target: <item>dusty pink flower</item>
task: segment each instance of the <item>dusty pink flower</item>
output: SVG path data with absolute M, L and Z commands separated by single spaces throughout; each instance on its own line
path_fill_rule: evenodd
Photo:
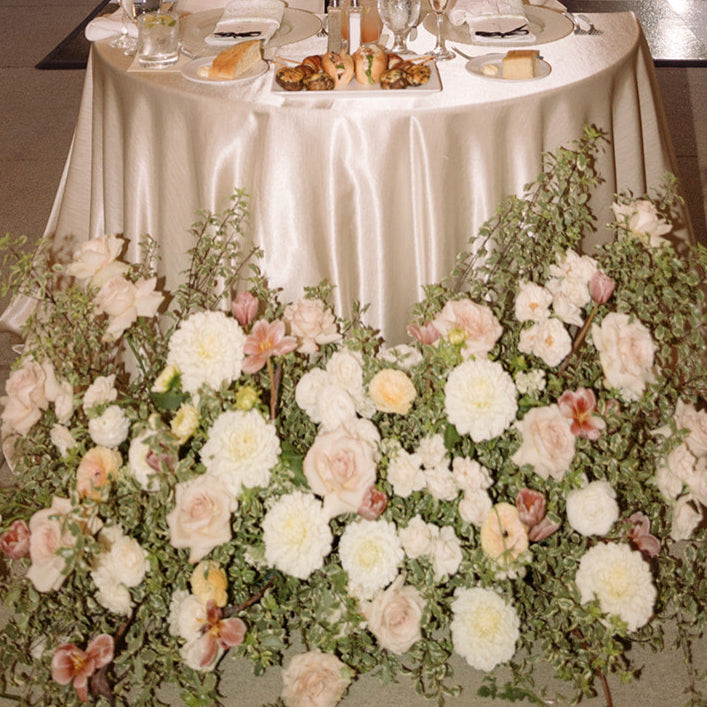
M 14 521 L 8 529 L 0 537 L 0 548 L 10 559 L 19 559 L 28 555 L 30 547 L 30 531 L 26 521 L 18 519 Z
M 386 494 L 372 486 L 371 486 L 364 497 L 361 505 L 358 510 L 358 514 L 367 520 L 376 520 L 386 509 L 388 500 Z
M 539 542 L 548 537 L 558 530 L 560 526 L 546 516 L 537 524 L 530 529 L 528 533 L 528 539 L 532 542 Z
M 632 514 L 628 520 L 632 524 L 629 530 L 628 535 L 630 541 L 642 554 L 648 558 L 656 557 L 659 553 L 661 548 L 660 540 L 650 533 L 650 520 L 645 514 L 639 511 Z
M 529 528 L 531 528 L 540 522 L 545 515 L 545 509 L 546 503 L 544 494 L 526 487 L 520 490 L 516 498 L 516 507 L 520 515 L 521 522 Z
M 254 320 L 259 307 L 259 301 L 251 292 L 239 292 L 235 300 L 232 304 L 232 313 L 241 326 L 248 327 Z
M 615 288 L 616 282 L 602 271 L 597 270 L 591 278 L 589 282 L 589 291 L 593 301 L 597 304 L 604 304 L 609 300 Z
M 73 644 L 65 644 L 57 648 L 52 660 L 52 678 L 60 684 L 66 685 L 72 682 L 80 700 L 84 702 L 88 701 L 88 679 L 98 670 L 111 662 L 114 655 L 114 640 L 110 635 L 100 634 L 89 643 L 85 652 Z
M 432 323 L 428 321 L 421 325 L 414 323 L 409 325 L 407 329 L 408 333 L 419 342 L 424 345 L 430 345 L 436 342 L 440 336 L 439 332 Z
M 281 356 L 291 352 L 297 348 L 297 341 L 294 337 L 285 335 L 285 323 L 279 320 L 272 322 L 261 319 L 255 323 L 250 335 L 246 339 L 244 346 L 244 352 L 247 356 L 241 369 L 246 373 L 255 373 L 263 368 L 268 359 L 273 356 Z
M 246 624 L 240 618 L 222 618 L 222 611 L 213 600 L 209 600 L 207 606 L 207 619 L 202 629 L 202 634 L 197 641 L 195 646 L 200 655 L 200 668 L 207 668 L 219 657 L 222 652 L 233 646 L 239 645 L 243 642 L 246 631 Z
M 592 390 L 580 387 L 575 391 L 565 391 L 558 401 L 558 405 L 563 415 L 571 420 L 571 432 L 576 436 L 597 441 L 606 425 L 600 417 L 592 414 L 596 409 L 596 397 Z

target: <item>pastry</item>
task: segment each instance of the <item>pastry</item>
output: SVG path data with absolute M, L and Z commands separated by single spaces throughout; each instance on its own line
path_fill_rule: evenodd
M 310 91 L 314 90 L 321 91 L 333 90 L 335 86 L 334 79 L 328 74 L 322 71 L 313 74 L 305 78 L 303 82 L 305 89 Z
M 373 85 L 379 82 L 381 74 L 388 68 L 388 57 L 384 49 L 375 44 L 364 44 L 356 51 L 353 56 L 356 80 L 360 83 L 366 85 Z
M 380 77 L 380 83 L 381 89 L 405 89 L 409 84 L 408 78 L 406 72 L 402 69 L 395 68 L 391 69 L 387 69 Z
M 502 75 L 504 79 L 528 79 L 532 78 L 536 75 L 539 55 L 539 50 L 511 50 L 506 53 L 502 60 Z
M 305 71 L 299 66 L 293 67 L 283 67 L 277 70 L 275 77 L 277 84 L 287 91 L 298 91 L 303 89 L 303 81 L 305 77 Z
M 259 40 L 249 40 L 251 41 L 240 42 L 219 53 L 213 60 L 208 73 L 208 78 L 224 80 L 234 79 L 244 74 L 256 65 L 261 59 L 261 49 Z
M 421 64 L 417 64 L 410 62 L 406 62 L 404 66 L 402 67 L 407 77 L 408 82 L 410 86 L 418 86 L 426 84 L 429 80 L 431 75 L 431 71 L 429 66 Z
M 301 65 L 307 67 L 311 68 L 314 72 L 318 72 L 322 71 L 322 57 L 319 55 L 311 55 L 302 60 Z
M 354 75 L 354 63 L 352 57 L 348 54 L 343 52 L 339 53 L 329 52 L 322 56 L 322 69 L 334 79 L 335 84 L 335 88 L 340 88 L 349 84 Z

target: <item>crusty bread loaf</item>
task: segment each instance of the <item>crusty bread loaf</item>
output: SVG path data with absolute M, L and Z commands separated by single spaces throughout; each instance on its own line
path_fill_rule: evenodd
M 258 63 L 261 59 L 260 40 L 251 40 L 238 43 L 218 54 L 214 59 L 208 73 L 209 78 L 226 80 L 236 78 L 244 74 Z
M 502 61 L 502 77 L 505 79 L 528 79 L 532 78 L 536 75 L 538 62 L 539 50 L 512 50 L 507 52 Z

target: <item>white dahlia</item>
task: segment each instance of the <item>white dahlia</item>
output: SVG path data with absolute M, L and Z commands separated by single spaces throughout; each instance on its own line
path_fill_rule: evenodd
M 467 662 L 470 666 L 480 670 L 489 671 L 499 664 L 506 662 L 513 657 L 519 634 L 519 619 L 514 608 L 494 591 L 480 587 L 457 590 L 452 606 L 453 616 L 451 624 L 452 641 L 455 649 Z
M 232 495 L 238 496 L 242 487 L 266 487 L 269 483 L 271 470 L 277 462 L 280 452 L 280 443 L 274 426 L 267 422 L 257 410 L 252 409 L 246 412 L 238 410 L 224 412 L 215 420 L 207 435 L 207 440 L 201 451 L 201 458 L 209 474 L 220 479 Z
M 589 549 L 581 559 L 575 580 L 581 596 L 582 604 L 597 598 L 603 612 L 617 616 L 626 623 L 629 631 L 634 631 L 646 624 L 652 615 L 656 592 L 648 564 L 643 559 L 640 552 L 631 550 L 630 546 L 626 544 L 607 543 L 597 545 Z
M 348 526 L 341 537 L 339 550 L 342 566 L 347 573 L 354 592 L 360 599 L 371 599 L 377 591 L 384 588 L 394 580 L 398 572 L 398 568 L 404 558 L 404 553 L 396 531 L 396 525 L 380 519 L 375 521 L 361 520 Z
M 167 364 L 176 367 L 181 373 L 182 388 L 189 393 L 196 393 L 203 384 L 217 390 L 223 383 L 229 383 L 240 376 L 244 353 L 243 349 L 246 337 L 237 321 L 222 312 L 198 312 L 182 322 L 169 341 Z
M 306 579 L 310 574 L 323 566 L 324 559 L 330 552 L 333 539 L 329 524 L 329 516 L 325 513 L 321 502 L 314 495 L 297 491 L 281 497 L 266 514 L 262 523 L 265 548 L 265 557 L 268 563 L 283 572 L 299 579 Z
M 464 362 L 451 371 L 445 387 L 445 410 L 450 421 L 456 428 L 460 434 L 469 434 L 474 442 L 478 442 L 491 439 L 500 435 L 514 420 L 517 409 L 516 390 L 512 379 L 499 363 L 483 359 L 477 360 L 472 359 Z

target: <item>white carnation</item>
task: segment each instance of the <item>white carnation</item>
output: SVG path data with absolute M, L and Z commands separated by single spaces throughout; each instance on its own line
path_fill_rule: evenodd
M 207 434 L 208 438 L 201 451 L 201 457 L 208 474 L 219 478 L 234 497 L 239 495 L 243 486 L 248 488 L 269 486 L 270 472 L 277 462 L 280 452 L 280 443 L 274 426 L 266 421 L 257 410 L 252 409 L 246 412 L 236 410 L 223 412 L 214 422 Z
M 406 527 L 399 529 L 398 535 L 404 551 L 409 558 L 414 559 L 430 554 L 432 550 L 433 543 L 438 533 L 438 528 L 425 522 L 418 514 L 411 519 Z
M 176 590 L 171 597 L 169 616 L 169 631 L 171 635 L 182 638 L 188 641 L 195 641 L 201 634 L 201 630 L 207 619 L 206 607 L 196 596 L 185 590 Z
M 446 578 L 456 573 L 462 560 L 461 542 L 455 533 L 454 529 L 449 526 L 445 526 L 440 529 L 439 533 L 433 540 L 430 553 L 435 579 L 435 581 L 440 582 Z
M 110 572 L 106 570 L 100 569 L 90 573 L 98 590 L 96 597 L 97 601 L 105 608 L 114 613 L 127 616 L 131 613 L 132 607 L 132 601 L 130 593 L 127 587 L 121 582 Z
M 473 492 L 490 488 L 493 484 L 493 480 L 488 470 L 476 461 L 463 457 L 457 457 L 453 460 L 452 467 L 453 479 L 460 490 Z
M 603 536 L 608 533 L 619 515 L 619 508 L 616 499 L 616 493 L 607 480 L 600 480 L 589 483 L 583 488 L 570 491 L 567 496 L 567 516 L 570 526 L 579 533 L 586 536 L 596 535 Z
M 626 544 L 607 543 L 595 545 L 586 552 L 581 559 L 575 580 L 580 593 L 582 604 L 597 598 L 603 612 L 617 616 L 626 623 L 629 631 L 634 631 L 646 624 L 652 615 L 656 594 L 648 564 L 643 559 L 640 552 L 634 551 Z
M 423 490 L 426 485 L 426 479 L 421 467 L 421 456 L 417 453 L 409 453 L 401 448 L 397 452 L 388 465 L 387 478 L 389 482 L 393 487 L 393 492 L 398 496 L 405 498 L 409 497 L 413 492 Z
M 426 435 L 420 440 L 418 451 L 421 456 L 423 466 L 428 469 L 431 469 L 441 465 L 446 466 L 448 461 L 447 450 L 444 443 L 444 437 L 440 434 Z
M 135 539 L 120 533 L 117 537 L 111 540 L 108 552 L 100 554 L 97 560 L 97 570 L 110 573 L 118 581 L 128 587 L 138 586 L 143 580 L 145 574 L 149 569 L 150 565 L 147 557 L 147 553 Z M 105 535 L 106 531 L 101 531 L 101 535 Z
M 89 420 L 88 429 L 90 435 L 93 441 L 96 445 L 111 448 L 116 448 L 127 439 L 130 427 L 130 421 L 120 407 L 116 405 L 110 405 L 99 417 Z
M 319 390 L 318 411 L 318 421 L 321 425 L 323 430 L 333 430 L 347 423 L 356 418 L 356 406 L 354 400 L 348 392 L 342 387 L 336 383 L 330 382 Z
M 505 431 L 514 419 L 517 410 L 516 389 L 510 376 L 499 363 L 484 359 L 478 360 L 471 359 L 466 361 L 451 371 L 445 387 L 445 409 L 449 419 L 460 434 L 469 434 L 474 442 L 478 442 L 495 438 Z
M 318 424 L 321 420 L 320 402 L 322 398 L 320 394 L 322 389 L 331 383 L 329 375 L 325 370 L 318 368 L 313 368 L 305 373 L 300 379 L 295 390 L 295 399 L 299 407 L 305 411 L 312 421 Z
M 473 667 L 480 670 L 489 671 L 499 664 L 509 661 L 514 656 L 516 643 L 519 637 L 519 620 L 515 609 L 504 601 L 504 599 L 492 590 L 477 587 L 457 590 L 452 606 L 453 616 L 451 624 L 452 640 L 455 650 Z
M 347 526 L 340 540 L 339 552 L 343 569 L 347 572 L 350 582 L 359 598 L 364 599 L 371 599 L 378 590 L 384 588 L 395 579 L 399 566 L 405 557 L 393 523 L 378 519 L 374 521 L 360 520 Z
M 439 466 L 432 469 L 428 469 L 424 473 L 428 492 L 436 499 L 444 501 L 452 501 L 458 496 L 458 488 L 455 482 L 452 472 L 447 468 L 443 466 Z
M 69 450 L 76 446 L 76 442 L 68 428 L 62 425 L 55 423 L 50 430 L 50 438 L 62 457 L 66 457 Z
M 117 397 L 117 391 L 114 386 L 115 382 L 115 374 L 108 376 L 100 376 L 92 383 L 84 393 L 83 402 L 83 410 L 87 411 L 96 406 L 115 401 Z
M 464 521 L 480 527 L 484 524 L 493 506 L 491 498 L 486 491 L 480 490 L 465 492 L 463 497 L 459 504 L 459 512 L 461 517 Z
M 223 383 L 227 384 L 235 380 L 240 376 L 244 353 L 243 349 L 246 337 L 237 321 L 221 312 L 208 311 L 195 313 L 182 322 L 169 341 L 167 364 L 174 366 L 181 372 L 181 381 L 183 389 L 190 393 L 196 393 L 201 386 L 205 384 L 217 391 Z
M 301 492 L 294 492 L 281 497 L 266 514 L 262 524 L 266 560 L 273 566 L 285 573 L 304 580 L 323 566 L 324 559 L 330 552 L 333 538 L 329 525 L 329 516 L 324 512 L 322 504 L 314 495 Z
M 326 371 L 329 375 L 330 379 L 352 395 L 360 393 L 363 389 L 363 372 L 361 360 L 361 355 L 348 349 L 344 349 L 335 352 L 327 362 L 326 367 Z

